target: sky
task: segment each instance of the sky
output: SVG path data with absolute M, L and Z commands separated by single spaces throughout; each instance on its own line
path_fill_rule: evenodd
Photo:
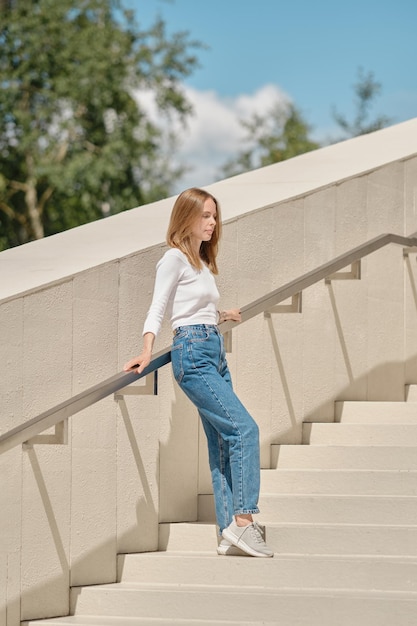
M 177 191 L 190 186 L 203 186 L 218 180 L 221 167 L 242 148 L 245 134 L 240 121 L 254 113 L 265 114 L 277 99 L 291 101 L 301 112 L 306 122 L 310 125 L 312 138 L 324 144 L 341 136 L 331 111 L 336 110 L 351 121 L 356 111 L 354 89 L 360 67 L 365 74 L 371 72 L 381 87 L 380 94 L 375 98 L 370 114 L 373 119 L 379 115 L 388 116 L 393 124 L 417 117 L 417 1 L 411 0 L 285 0 L 121 0 L 124 7 L 134 10 L 140 29 L 147 29 L 159 15 L 165 21 L 168 34 L 188 30 L 190 39 L 200 41 L 208 47 L 196 51 L 200 66 L 184 81 L 183 88 L 195 111 L 186 130 L 181 130 L 181 143 L 174 158 L 191 169 L 177 184 Z M 152 103 L 144 97 L 143 101 L 152 115 Z

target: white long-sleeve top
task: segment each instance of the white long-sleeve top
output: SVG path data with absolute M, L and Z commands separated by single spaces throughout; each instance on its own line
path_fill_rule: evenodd
M 156 336 L 160 329 L 165 313 L 169 316 L 173 331 L 180 326 L 198 324 L 217 324 L 217 309 L 219 294 L 214 277 L 206 265 L 200 270 L 195 269 L 190 263 L 186 255 L 176 248 L 170 248 L 159 261 L 156 267 L 156 274 L 153 297 L 144 325 L 143 334 L 150 332 Z

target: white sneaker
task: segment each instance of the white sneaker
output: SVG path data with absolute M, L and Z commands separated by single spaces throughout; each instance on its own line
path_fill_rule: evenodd
M 260 528 L 256 522 L 253 522 L 246 526 L 240 527 L 233 521 L 222 533 L 223 538 L 225 539 L 241 550 L 252 556 L 259 557 L 273 557 L 274 553 L 266 544 L 263 538 Z
M 238 548 L 234 546 L 231 542 L 225 539 L 222 539 L 219 544 L 217 548 L 217 552 L 219 555 L 230 556 L 247 556 L 247 554 Z

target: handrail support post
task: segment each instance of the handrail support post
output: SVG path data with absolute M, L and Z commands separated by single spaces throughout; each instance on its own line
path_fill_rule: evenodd
M 325 284 L 330 284 L 334 280 L 361 280 L 361 261 L 360 259 L 353 262 L 350 267 L 351 267 L 350 271 L 342 271 L 336 272 L 330 275 L 325 278 Z
M 68 445 L 68 419 L 65 419 L 55 425 L 53 434 L 40 434 L 33 437 L 29 439 L 23 443 L 23 449 L 33 448 L 31 447 L 36 444 L 49 445 Z
M 153 370 L 155 371 L 149 373 L 145 378 L 145 384 L 141 385 L 132 385 L 124 387 L 119 390 L 114 394 L 114 398 L 116 401 L 120 399 L 126 395 L 158 395 L 158 370 Z
M 302 290 L 292 296 L 291 304 L 286 305 L 284 304 L 279 304 L 272 307 L 268 310 L 264 312 L 264 318 L 271 318 L 271 315 L 277 313 L 302 313 Z
M 403 255 L 404 257 L 408 257 L 409 255 L 414 253 L 415 255 L 417 252 L 417 247 L 409 246 L 411 247 L 408 247 L 403 249 Z

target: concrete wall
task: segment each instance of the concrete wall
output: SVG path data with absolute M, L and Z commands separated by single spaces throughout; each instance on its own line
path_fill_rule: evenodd
M 0 454 L 0 626 L 15 626 L 23 619 L 65 614 L 68 610 L 68 586 L 115 581 L 115 553 L 158 549 L 158 521 L 195 520 L 197 512 L 196 494 L 210 491 L 204 443 L 193 408 L 173 383 L 169 366 L 159 373 L 159 396 L 143 395 L 140 382 L 116 400 L 110 397 L 69 420 L 69 445 L 37 445 Z M 141 328 L 151 297 L 155 264 L 164 250 L 163 239 L 173 199 L 163 201 L 0 254 L 0 359 L 1 433 L 119 371 L 126 360 L 139 352 Z M 269 445 L 274 442 L 300 444 L 302 420 L 332 420 L 335 399 L 402 400 L 406 382 L 417 382 L 416 254 L 404 260 L 401 247 L 391 246 L 364 259 L 361 280 L 317 284 L 303 293 L 303 313 L 274 314 L 269 321 L 261 315 L 234 330 L 230 363 L 237 392 L 261 426 L 263 466 L 270 466 Z M 387 232 L 409 235 L 417 230 L 417 120 L 212 185 L 210 189 L 221 201 L 225 226 L 220 258 L 222 307 L 244 305 L 374 236 Z M 156 351 L 168 345 L 172 334 L 167 323 L 157 342 Z

